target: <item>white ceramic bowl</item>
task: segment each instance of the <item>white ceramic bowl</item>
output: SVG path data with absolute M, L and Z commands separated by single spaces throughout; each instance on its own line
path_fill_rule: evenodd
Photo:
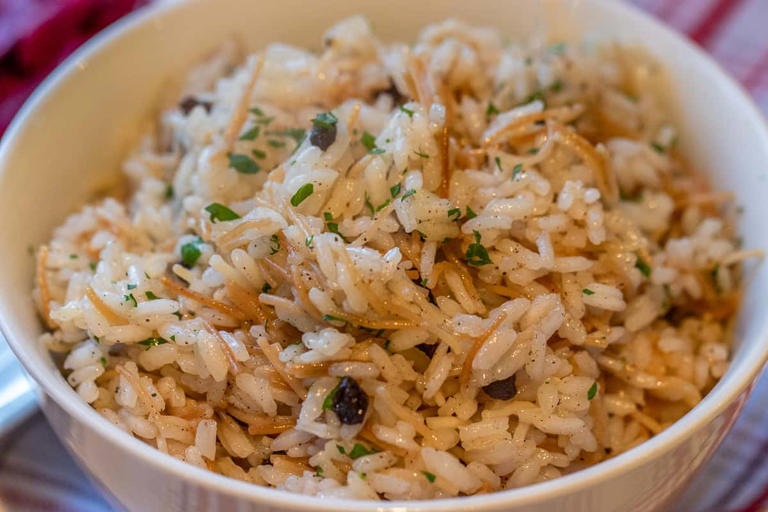
M 759 112 L 739 87 L 697 48 L 641 13 L 621 3 L 597 0 L 480 0 L 304 1 L 199 0 L 188 2 L 162 2 L 126 18 L 96 37 L 54 72 L 17 116 L 0 146 L 0 242 L 3 258 L 0 268 L 0 327 L 20 360 L 44 391 L 43 409 L 58 435 L 78 460 L 122 504 L 130 510 L 352 510 L 445 511 L 449 510 L 604 511 L 653 510 L 667 504 L 718 445 L 737 416 L 768 353 L 768 316 L 762 310 L 768 302 L 768 266 L 763 265 L 750 275 L 736 338 L 737 349 L 730 369 L 710 394 L 680 421 L 642 445 L 603 463 L 565 477 L 515 490 L 466 498 L 421 502 L 356 502 L 310 498 L 236 481 L 186 465 L 119 431 L 78 398 L 53 365 L 52 360 L 37 340 L 41 327 L 30 299 L 34 263 L 27 249 L 44 241 L 65 216 L 87 201 L 96 184 L 115 171 L 135 137 L 140 123 L 150 118 L 166 84 L 232 34 L 253 50 L 275 40 L 316 47 L 323 30 L 338 19 L 360 12 L 368 16 L 382 38 L 409 40 L 427 23 L 450 17 L 497 27 L 515 38 L 547 31 L 552 37 L 572 39 L 591 34 L 643 45 L 668 69 L 671 94 L 682 131 L 681 146 L 693 165 L 708 174 L 716 186 L 734 191 L 745 211 L 741 227 L 746 247 L 768 247 L 768 179 L 768 133 Z

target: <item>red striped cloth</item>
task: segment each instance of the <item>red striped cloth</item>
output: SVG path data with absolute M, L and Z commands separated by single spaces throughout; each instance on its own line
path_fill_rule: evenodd
M 0 0 L 0 133 L 32 89 L 57 63 L 98 29 L 146 0 Z M 629 0 L 691 38 L 712 55 L 747 88 L 764 111 L 768 109 L 768 0 Z M 77 511 L 98 512 L 112 510 L 69 457 L 41 416 L 37 415 L 17 431 L 0 441 L 0 510 L 25 511 Z M 679 512 L 755 512 L 768 510 L 768 375 L 758 383 L 744 412 L 721 447 L 682 497 L 675 509 Z

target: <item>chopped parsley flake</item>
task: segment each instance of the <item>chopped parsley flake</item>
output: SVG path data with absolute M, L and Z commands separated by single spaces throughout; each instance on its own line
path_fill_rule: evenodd
M 390 188 L 391 196 L 393 198 L 395 198 L 401 191 L 401 183 L 398 183 Z
M 558 92 L 562 90 L 563 86 L 563 82 L 561 80 L 557 80 L 550 85 L 550 90 L 554 92 Z
M 126 286 L 127 290 L 132 290 L 136 288 L 138 286 L 135 284 L 129 284 Z
M 448 210 L 447 215 L 449 218 L 454 217 L 453 220 L 458 220 L 461 216 L 461 209 L 459 208 L 453 208 Z
M 227 221 L 239 219 L 240 217 L 239 215 L 227 207 L 219 203 L 212 203 L 204 208 L 210 213 L 210 219 L 212 222 L 219 221 Z
M 535 154 L 539 152 L 539 148 L 535 147 L 531 147 L 527 152 L 529 154 Z
M 588 400 L 591 400 L 595 397 L 598 390 L 598 386 L 597 382 L 594 382 L 592 386 L 589 388 L 587 398 L 588 396 Z
M 645 277 L 649 277 L 651 273 L 651 268 L 643 259 L 638 256 L 635 265 Z
M 105 357 L 101 357 L 100 360 L 101 363 L 104 368 L 106 368 L 107 364 L 107 359 Z
M 322 320 L 326 322 L 331 322 L 333 321 L 345 323 L 347 322 L 345 320 L 335 316 L 327 314 L 323 314 Z
M 546 108 L 546 102 L 545 97 L 543 91 L 539 90 L 537 90 L 528 96 L 524 102 L 524 104 L 528 104 L 532 102 L 537 100 L 542 102 L 543 103 L 545 108 Z
M 76 254 L 70 254 L 69 257 L 71 259 L 77 259 L 78 257 L 78 255 Z
M 376 207 L 375 211 L 377 212 L 381 210 L 389 205 L 391 201 L 388 198 L 386 201 L 377 207 Z
M 470 244 L 466 252 L 466 259 L 469 264 L 475 266 L 481 266 L 492 263 L 486 248 L 481 243 L 481 235 L 477 230 L 473 230 L 475 242 Z
M 271 139 L 266 142 L 272 147 L 279 148 L 280 148 L 285 146 L 285 142 L 277 140 Z
M 416 191 L 415 189 L 411 189 L 407 191 L 406 191 L 401 198 L 401 202 L 402 201 L 416 193 Z
M 663 153 L 662 154 L 666 152 L 666 148 L 662 145 L 656 142 L 652 142 L 651 141 L 650 146 L 659 153 Z
M 312 183 L 306 183 L 299 188 L 291 198 L 290 202 L 292 206 L 297 207 L 313 193 L 314 187 Z
M 326 223 L 326 227 L 328 231 L 335 234 L 339 236 L 346 242 L 346 238 L 338 231 L 338 223 L 333 222 L 333 215 L 329 212 L 324 212 L 323 216 Z
M 486 117 L 487 116 L 496 115 L 500 113 L 500 112 L 496 106 L 491 102 L 489 102 L 485 112 Z
M 137 307 L 137 301 L 133 294 L 131 292 L 130 294 L 124 295 L 124 300 L 133 304 L 133 307 Z
M 266 153 L 264 151 L 256 149 L 252 150 L 252 155 L 256 158 L 260 159 L 264 159 L 266 157 Z
M 261 292 L 267 294 L 265 293 L 269 293 L 271 291 L 272 287 L 269 283 L 265 283 L 262 287 Z
M 152 347 L 168 343 L 168 341 L 161 337 L 151 337 L 137 343 L 144 346 L 145 346 L 147 351 Z
M 595 293 L 594 291 L 588 288 L 585 288 L 582 290 L 585 295 L 594 295 Z
M 332 409 L 333 405 L 333 399 L 339 388 L 339 383 L 328 393 L 328 394 L 325 398 L 322 405 L 322 410 L 324 411 Z
M 316 475 L 318 476 L 322 476 L 324 472 L 323 468 L 320 466 L 319 465 L 316 469 Z
M 301 144 L 306 134 L 306 130 L 302 128 L 289 128 L 281 130 L 271 130 L 265 131 L 265 135 L 270 136 L 275 136 L 288 137 L 292 139 L 296 142 L 297 146 Z
M 366 191 L 365 196 L 365 205 L 370 211 L 371 216 L 373 216 L 375 211 L 374 207 L 370 200 L 370 197 Z
M 501 166 L 500 157 L 498 156 L 494 158 L 497 167 L 500 172 L 503 172 L 503 170 Z
M 270 255 L 274 255 L 275 254 L 279 251 L 280 247 L 280 242 L 278 237 L 277 234 L 273 234 L 270 238 Z
M 249 113 L 250 112 L 257 116 L 262 117 L 264 116 L 264 114 L 262 110 L 257 107 L 252 107 L 254 108 L 249 109 Z
M 436 479 L 436 475 L 427 471 L 422 471 L 422 474 L 428 479 L 430 483 L 434 483 L 434 482 Z
M 360 443 L 356 443 L 350 451 L 349 455 L 351 458 L 356 459 L 360 457 L 372 454 L 377 453 L 377 450 L 373 449 L 368 449 Z
M 323 113 L 318 113 L 312 121 L 313 125 L 318 126 L 325 128 L 328 128 L 336 125 L 338 120 L 334 114 L 330 112 L 325 112 Z
M 89 268 L 93 271 L 95 271 L 97 267 L 97 263 L 95 262 L 90 262 L 89 264 Z
M 233 168 L 238 172 L 242 174 L 256 174 L 261 170 L 260 166 L 251 158 L 247 155 L 228 153 L 227 156 L 229 160 L 229 166 Z
M 424 153 L 419 150 L 420 151 L 414 151 L 415 154 L 421 158 L 428 159 L 429 157 L 429 155 L 425 153 Z
M 145 294 L 148 300 L 155 300 L 160 298 L 151 291 L 146 291 Z
M 365 131 L 361 137 L 360 141 L 363 145 L 368 151 L 372 151 L 376 147 L 375 138 L 372 134 L 367 131 Z
M 200 257 L 201 252 L 198 246 L 199 243 L 202 243 L 202 239 L 198 237 L 196 241 L 189 242 L 182 245 L 180 249 L 182 260 L 182 265 L 187 268 L 192 268 Z
M 414 111 L 403 106 L 401 106 L 399 107 L 400 111 L 401 111 L 406 114 L 410 117 L 412 118 L 414 113 Z
M 169 185 L 166 186 L 165 193 L 165 198 L 168 199 L 172 198 L 174 195 L 174 191 L 173 186 L 169 184 Z
M 312 247 L 313 249 L 312 244 L 311 246 L 314 236 L 315 235 L 311 235 L 305 239 L 305 246 L 311 249 Z
M 346 455 L 346 452 L 343 446 L 338 444 L 336 446 L 340 454 L 345 455 Z
M 240 136 L 239 140 L 252 141 L 256 139 L 260 135 L 261 125 L 256 125 L 244 133 Z

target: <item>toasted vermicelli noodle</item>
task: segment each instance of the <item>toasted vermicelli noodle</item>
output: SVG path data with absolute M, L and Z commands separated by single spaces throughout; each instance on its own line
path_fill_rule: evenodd
M 503 45 L 497 32 L 449 21 L 426 27 L 413 47 L 379 42 L 364 19 L 354 16 L 328 30 L 321 55 L 275 43 L 236 66 L 230 44 L 189 75 L 177 98 L 123 166 L 132 186 L 130 200 L 103 199 L 70 216 L 38 252 L 35 297 L 48 328 L 41 341 L 64 357 L 60 368 L 80 396 L 119 428 L 181 460 L 240 480 L 313 495 L 369 499 L 426 499 L 496 491 L 550 479 L 619 454 L 658 433 L 695 406 L 728 368 L 729 325 L 739 301 L 741 262 L 763 254 L 737 246 L 727 192 L 711 191 L 701 177 L 689 171 L 676 153 L 676 130 L 665 116 L 657 86 L 663 72 L 638 51 L 609 44 Z

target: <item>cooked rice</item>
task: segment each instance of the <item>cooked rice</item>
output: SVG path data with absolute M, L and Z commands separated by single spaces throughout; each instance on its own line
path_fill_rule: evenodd
M 53 328 L 41 340 L 62 358 L 62 371 L 80 396 L 116 426 L 180 460 L 245 481 L 312 495 L 368 499 L 426 499 L 489 492 L 547 480 L 620 454 L 668 426 L 696 405 L 728 368 L 728 327 L 739 300 L 740 261 L 760 254 L 739 249 L 720 194 L 687 169 L 674 149 L 677 136 L 654 86 L 663 73 L 637 51 L 608 44 L 505 45 L 495 31 L 448 21 L 427 27 L 413 47 L 378 42 L 365 19 L 353 17 L 328 30 L 321 55 L 276 43 L 237 66 L 231 45 L 191 73 L 178 98 L 123 165 L 133 193 L 125 203 L 109 197 L 70 216 L 40 251 L 35 293 L 44 321 Z

